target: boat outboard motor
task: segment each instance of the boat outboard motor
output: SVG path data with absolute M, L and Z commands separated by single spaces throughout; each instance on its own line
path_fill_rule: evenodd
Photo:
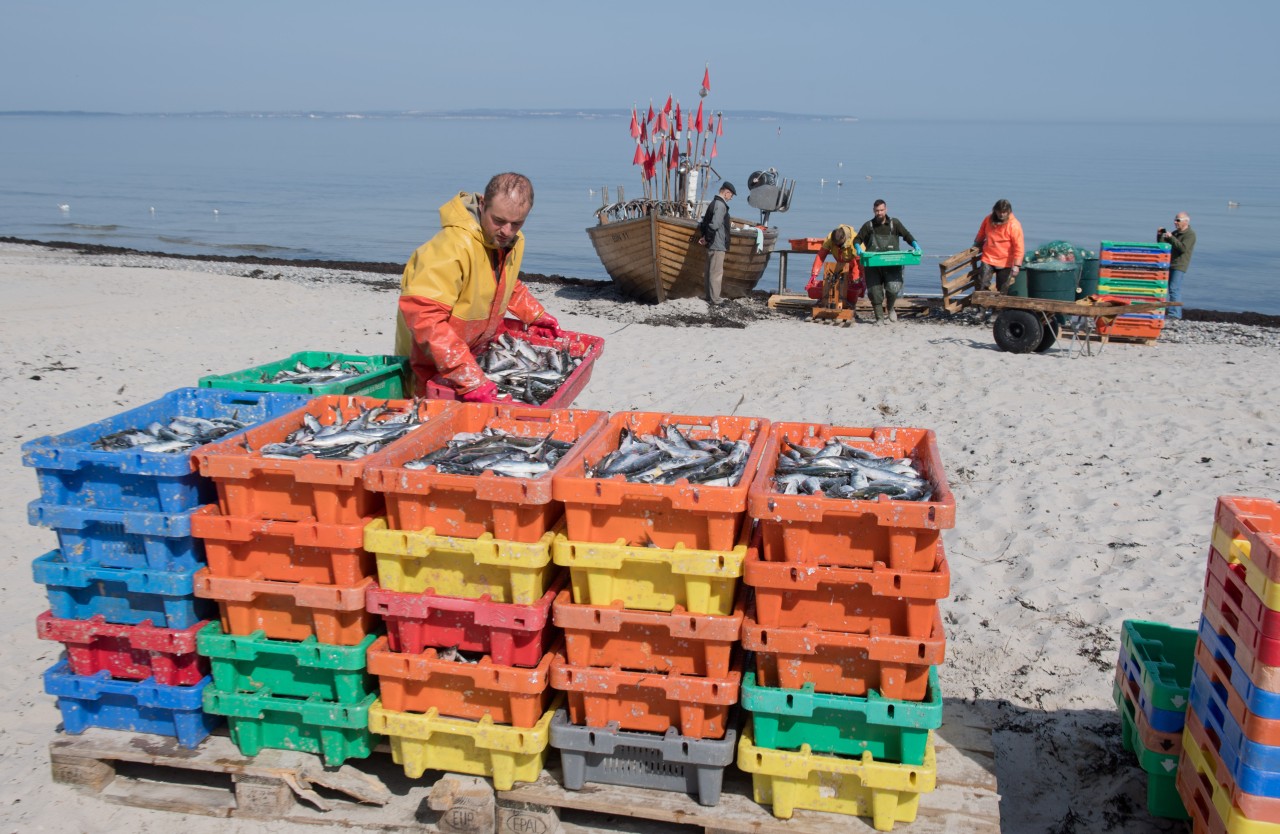
M 761 211 L 761 225 L 767 226 L 769 214 L 773 212 L 784 212 L 788 210 L 796 181 L 779 178 L 776 169 L 770 168 L 752 173 L 747 181 L 749 192 L 747 200 L 749 205 Z

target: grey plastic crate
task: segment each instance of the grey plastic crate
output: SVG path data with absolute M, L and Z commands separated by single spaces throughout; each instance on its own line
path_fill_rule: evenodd
M 551 722 L 549 744 L 560 751 L 564 788 L 579 791 L 587 782 L 689 793 L 700 805 L 711 806 L 719 803 L 725 768 L 734 761 L 738 734 L 736 716 L 731 716 L 725 738 L 716 740 L 687 738 L 673 728 L 662 734 L 618 730 L 617 722 L 612 722 L 605 728 L 593 728 L 571 724 L 564 708 L 555 712 Z

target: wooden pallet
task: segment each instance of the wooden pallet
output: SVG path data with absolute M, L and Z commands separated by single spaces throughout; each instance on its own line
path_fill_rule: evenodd
M 191 814 L 267 820 L 375 831 L 456 834 L 510 834 L 514 832 L 589 834 L 725 834 L 736 831 L 760 834 L 822 834 L 873 831 L 867 819 L 798 810 L 790 820 L 779 820 L 753 801 L 750 777 L 728 767 L 719 805 L 707 809 L 681 793 L 590 784 L 578 792 L 561 788 L 557 766 L 543 772 L 538 781 L 495 794 L 488 780 L 429 771 L 419 780 L 409 780 L 382 747 L 370 758 L 350 761 L 339 768 L 325 768 L 314 754 L 267 749 L 255 757 L 244 757 L 226 735 L 213 735 L 192 751 L 165 737 L 93 728 L 80 736 L 60 736 L 49 745 L 53 779 L 111 803 Z M 911 834 L 963 831 L 978 834 L 999 832 L 999 804 L 990 729 L 963 703 L 948 703 L 946 722 L 937 736 L 938 788 L 922 797 L 917 821 L 896 828 Z

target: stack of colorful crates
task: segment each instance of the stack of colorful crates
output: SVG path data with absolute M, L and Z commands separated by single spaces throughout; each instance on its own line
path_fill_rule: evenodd
M 202 472 L 216 483 L 218 504 L 205 507 L 193 517 L 193 533 L 204 540 L 210 564 L 194 576 L 195 594 L 217 602 L 221 620 L 200 632 L 197 649 L 213 661 L 213 682 L 204 695 L 205 710 L 228 718 L 232 739 L 246 756 L 267 747 L 319 753 L 329 766 L 369 755 L 376 741 L 369 729 L 369 708 L 377 698 L 366 670 L 366 652 L 375 639 L 379 621 L 366 611 L 366 595 L 374 583 L 374 557 L 364 549 L 364 528 L 382 513 L 382 496 L 366 489 L 362 479 L 365 460 L 268 457 L 259 452 L 268 444 L 281 442 L 309 422 L 325 425 L 344 423 L 377 406 L 391 413 L 414 409 L 418 418 L 428 422 L 450 405 L 333 395 L 314 398 L 305 407 L 251 431 L 242 438 L 206 447 L 194 455 Z
M 748 556 L 743 579 L 756 593 L 743 625 L 743 647 L 755 652 L 755 668 L 744 676 L 742 701 L 751 714 L 751 728 L 739 743 L 738 767 L 752 774 L 756 801 L 771 805 L 775 816 L 789 818 L 796 807 L 869 817 L 880 831 L 915 818 L 920 795 L 936 786 L 936 761 L 930 731 L 942 725 L 942 700 L 935 666 L 944 660 L 945 641 L 938 601 L 949 595 L 949 570 L 940 532 L 954 525 L 955 501 L 947 485 L 933 431 L 908 428 L 846 428 L 804 423 L 775 423 L 772 428 L 759 473 L 751 488 L 749 510 L 758 523 L 758 535 Z M 927 501 L 854 500 L 816 495 L 784 495 L 772 481 L 779 457 L 794 445 L 817 451 L 832 443 L 848 444 L 880 457 L 908 458 L 934 489 Z
M 1171 260 L 1171 246 L 1166 243 L 1153 243 L 1102 241 L 1100 246 L 1098 294 L 1135 303 L 1146 303 L 1167 300 L 1169 275 Z M 1159 337 L 1165 323 L 1165 310 L 1119 316 L 1110 324 L 1105 326 L 1108 335 L 1142 339 L 1154 339 Z
M 737 643 L 747 604 L 740 580 L 752 526 L 745 513 L 748 487 L 760 459 L 768 421 L 736 417 L 708 417 L 648 412 L 615 413 L 601 432 L 567 458 L 554 483 L 556 495 L 564 503 L 566 525 L 554 544 L 554 562 L 569 569 L 570 588 L 556 596 L 553 621 L 564 630 L 565 644 L 551 664 L 551 685 L 567 694 L 567 709 L 556 712 L 551 725 L 551 744 L 560 751 L 566 788 L 577 789 L 590 782 L 687 792 L 704 806 L 718 803 L 725 768 L 732 763 L 737 739 L 735 724 L 744 657 Z M 602 459 L 619 448 L 624 434 L 664 436 L 672 428 L 688 440 L 746 443 L 745 471 L 736 485 L 633 483 L 621 477 L 602 479 L 587 476 Z
M 1196 630 L 1175 628 L 1166 624 L 1128 619 L 1122 625 L 1122 637 L 1113 690 L 1113 699 L 1120 713 L 1124 748 L 1135 755 L 1138 763 L 1147 776 L 1147 808 L 1153 816 L 1186 820 L 1188 816 L 1175 784 L 1189 699 L 1197 634 Z
M 371 730 L 389 737 L 394 759 L 412 779 L 431 769 L 492 777 L 496 789 L 509 790 L 516 781 L 536 781 L 543 767 L 555 703 L 549 681 L 554 653 L 558 650 L 551 621 L 552 602 L 565 585 L 564 573 L 553 563 L 551 551 L 564 510 L 551 491 L 553 479 L 572 451 L 552 470 L 536 477 L 505 477 L 491 471 L 478 476 L 441 471 L 437 466 L 407 470 L 404 464 L 446 447 L 454 438 L 487 431 L 533 440 L 548 437 L 571 444 L 587 443 L 606 422 L 604 412 L 460 403 L 391 450 L 370 459 L 364 475 L 365 486 L 385 499 L 386 515 L 365 528 L 365 546 L 376 555 L 378 583 L 367 594 L 367 609 L 385 621 L 388 634 L 369 647 L 369 670 L 380 679 L 381 700 L 368 710 Z
M 1280 504 L 1267 499 L 1223 496 L 1218 501 L 1205 585 L 1205 597 L 1192 677 L 1190 703 L 1183 735 L 1183 749 L 1177 773 L 1177 789 L 1185 803 L 1195 832 L 1247 831 L 1280 832 Z
M 37 469 L 42 497 L 28 506 L 31 523 L 56 529 L 60 547 L 34 560 L 34 581 L 46 585 L 51 610 L 37 618 L 38 636 L 64 643 L 67 655 L 44 674 L 46 692 L 57 697 L 67 733 L 98 727 L 174 736 L 182 746 L 195 747 L 221 720 L 203 711 L 201 698 L 209 683 L 206 664 L 196 656 L 196 633 L 204 624 L 206 606 L 193 595 L 193 577 L 205 562 L 204 550 L 192 534 L 192 520 L 201 503 L 212 496 L 212 484 L 196 474 L 188 449 L 172 452 L 101 448 L 97 442 L 105 436 L 177 424 L 203 431 L 202 422 L 225 417 L 254 425 L 300 406 L 306 398 L 279 394 L 249 394 L 181 388 L 145 405 L 61 435 L 35 439 L 23 445 L 24 463 Z

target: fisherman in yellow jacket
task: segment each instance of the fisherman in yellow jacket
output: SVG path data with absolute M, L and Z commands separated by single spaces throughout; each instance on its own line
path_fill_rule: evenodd
M 403 271 L 396 329 L 396 354 L 409 357 L 414 378 L 413 394 L 424 395 L 427 382 L 438 374 L 456 391 L 460 399 L 472 402 L 499 402 L 497 387 L 480 369 L 473 354 L 488 345 L 508 311 L 531 329 L 534 334 L 558 338 L 561 334 L 558 323 L 518 279 L 524 244 L 521 228 L 533 206 L 534 196 L 531 180 L 518 173 L 502 173 L 491 178 L 483 195 L 463 191 L 440 208 L 441 231 L 414 252 Z

